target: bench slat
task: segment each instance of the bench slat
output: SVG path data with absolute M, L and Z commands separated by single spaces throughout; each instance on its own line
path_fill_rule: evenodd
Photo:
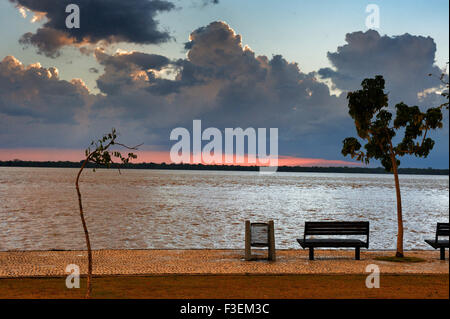
M 368 235 L 369 231 L 369 222 L 305 222 L 305 236 L 312 235 Z
M 437 223 L 437 227 L 436 234 L 438 236 L 450 236 L 450 230 L 449 223 Z
M 296 239 L 303 248 L 315 247 L 320 248 L 329 247 L 333 248 L 346 247 L 366 247 L 366 243 L 360 240 L 350 239 L 332 239 L 329 238 L 325 239 L 305 239 L 307 240 L 300 239 Z

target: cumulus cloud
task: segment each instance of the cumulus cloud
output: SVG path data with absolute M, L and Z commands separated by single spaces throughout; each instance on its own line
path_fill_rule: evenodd
M 103 70 L 90 70 L 98 73 L 97 86 L 102 94 L 94 95 L 83 89 L 83 83 L 60 81 L 55 70 L 35 66 L 42 73 L 38 81 L 27 81 L 27 76 L 20 75 L 35 67 L 20 66 L 18 61 L 5 63 L 1 68 L 5 75 L 0 81 L 15 79 L 3 88 L 0 111 L 12 119 L 25 119 L 24 115 L 33 112 L 41 113 L 42 121 L 55 121 L 66 118 L 88 123 L 82 131 L 80 142 L 101 134 L 113 125 L 126 136 L 139 137 L 138 142 L 143 142 L 147 145 L 158 145 L 166 151 L 171 143 L 168 138 L 171 130 L 179 125 L 190 129 L 193 119 L 201 119 L 204 128 L 212 126 L 221 129 L 228 127 L 275 127 L 279 128 L 280 154 L 297 156 L 339 158 L 341 143 L 344 137 L 354 134 L 354 126 L 347 112 L 345 93 L 338 97 L 331 94 L 327 85 L 317 80 L 315 72 L 304 73 L 297 63 L 288 61 L 281 55 L 266 56 L 258 55 L 243 43 L 242 37 L 224 22 L 217 21 L 193 31 L 185 45 L 186 59 L 173 60 L 161 55 L 132 51 L 120 51 L 112 53 L 98 47 L 93 54 Z M 357 50 L 366 51 L 365 44 L 367 33 L 360 32 L 356 38 L 347 36 L 348 43 L 334 54 L 329 54 L 335 69 L 321 69 L 320 74 L 324 77 L 331 79 L 336 87 L 342 90 L 358 88 L 362 78 L 376 74 L 382 74 L 405 92 L 413 95 L 429 86 L 426 82 L 405 84 L 395 77 L 397 73 L 390 70 L 368 52 L 366 57 L 357 55 Z M 433 71 L 434 50 L 432 57 L 418 52 L 416 74 L 411 74 L 404 63 L 405 71 L 413 80 L 421 78 L 420 73 L 424 72 L 425 81 L 430 79 L 426 76 Z M 36 96 L 27 104 L 18 102 L 34 92 Z M 369 31 L 369 35 L 379 42 L 382 37 Z M 52 118 L 45 118 L 44 107 L 48 107 Z M 56 94 L 52 87 L 59 89 L 61 100 L 55 98 Z M 379 50 L 380 44 L 372 43 L 372 50 Z M 48 106 L 43 106 L 46 96 L 50 98 Z M 0 137 L 9 136 L 0 128 Z M 56 144 L 59 136 L 51 136 Z M 429 103 L 432 95 L 428 94 L 426 98 Z M 75 139 L 76 134 L 70 134 L 70 138 Z M 353 67 L 346 59 L 358 66 Z
M 158 127 L 167 127 L 178 124 L 189 125 L 195 117 L 201 119 L 208 125 L 219 127 L 279 127 L 283 138 L 294 138 L 300 132 L 313 131 L 331 118 L 336 119 L 346 117 L 345 107 L 342 99 L 331 95 L 327 86 L 317 81 L 313 73 L 306 74 L 301 71 L 296 63 L 289 62 L 279 54 L 269 58 L 265 56 L 257 56 L 249 47 L 242 45 L 242 38 L 224 22 L 215 22 L 192 32 L 185 46 L 188 50 L 186 60 L 171 61 L 160 56 L 135 52 L 110 55 L 101 50 L 97 50 L 95 55 L 100 64 L 105 65 L 105 72 L 98 78 L 97 85 L 107 96 L 96 105 L 101 109 L 107 108 L 114 109 L 125 117 L 134 119 L 144 118 Z M 170 68 L 175 74 L 173 79 L 162 78 L 161 73 Z
M 440 75 L 441 71 L 434 63 L 435 59 L 436 45 L 432 37 L 415 36 L 408 34 L 390 37 L 380 35 L 376 30 L 369 30 L 365 32 L 353 32 L 346 35 L 346 44 L 337 48 L 337 52 L 328 52 L 327 56 L 333 67 L 320 69 L 318 73 L 322 78 L 331 80 L 334 87 L 342 91 L 354 90 L 360 87 L 360 83 L 364 78 L 371 77 L 379 74 L 384 76 L 391 99 L 408 101 L 412 103 L 417 99 L 417 94 L 427 89 L 439 86 L 439 80 L 435 77 L 429 77 L 428 73 Z
M 123 91 L 134 91 L 140 88 L 147 87 L 157 80 L 155 73 L 159 71 L 164 67 L 168 66 L 170 62 L 168 58 L 160 55 L 137 52 L 129 52 L 123 51 L 109 56 L 102 48 L 97 48 L 94 54 L 98 62 L 105 67 L 105 71 L 97 80 L 97 87 L 104 93 L 112 95 L 116 95 Z
M 436 44 L 431 37 L 417 36 L 406 34 L 395 36 L 381 36 L 377 31 L 369 30 L 365 32 L 353 32 L 346 35 L 346 44 L 337 48 L 337 52 L 328 52 L 328 57 L 333 67 L 320 69 L 318 73 L 324 79 L 331 80 L 332 86 L 344 92 L 359 89 L 361 81 L 365 78 L 377 75 L 383 75 L 386 81 L 386 90 L 389 95 L 389 103 L 391 107 L 402 101 L 410 105 L 417 105 L 423 108 L 438 106 L 446 100 L 439 93 L 442 84 L 438 77 L 442 71 L 435 63 Z M 435 139 L 436 143 L 435 149 L 430 156 L 429 161 L 439 162 L 444 158 L 448 158 L 448 113 L 444 113 L 444 130 L 432 132 L 431 137 Z M 412 163 L 412 159 L 405 159 L 404 163 Z M 413 165 L 424 165 L 414 163 Z
M 248 46 L 242 47 L 242 37 L 235 33 L 233 29 L 224 22 L 213 22 L 207 26 L 199 28 L 191 33 L 189 42 L 185 43 L 185 47 L 188 51 L 188 61 L 198 68 L 204 68 L 203 73 L 209 77 L 222 78 L 226 78 L 231 79 L 238 75 L 250 74 L 253 71 L 264 71 L 261 65 L 262 60 L 255 58 L 255 54 Z
M 86 129 L 89 122 L 89 108 L 99 96 L 91 94 L 82 79 L 74 79 L 70 81 L 60 80 L 58 71 L 55 67 L 46 68 L 37 63 L 25 65 L 13 56 L 8 56 L 0 60 L 0 147 L 68 147 L 79 146 L 80 140 L 86 140 L 89 135 Z
M 169 40 L 170 36 L 168 32 L 159 28 L 156 16 L 159 12 L 168 12 L 176 7 L 170 2 L 163 0 L 98 0 L 94 1 L 88 0 L 61 0 L 57 1 L 47 0 L 9 0 L 16 4 L 23 14 L 24 9 L 32 11 L 40 18 L 46 16 L 47 22 L 34 33 L 25 33 L 20 40 L 21 43 L 37 47 L 39 53 L 52 57 L 59 56 L 61 47 L 68 46 L 80 46 L 102 42 L 106 43 L 121 42 L 144 44 L 158 44 Z M 80 28 L 67 29 L 65 22 L 67 15 L 65 11 L 66 6 L 71 3 L 76 4 L 80 7 Z
M 58 69 L 52 67 L 47 69 L 43 67 L 38 63 L 25 66 L 13 56 L 7 56 L 0 63 L 0 112 L 4 115 L 25 117 L 34 121 L 38 121 L 50 123 L 74 123 L 76 112 L 85 106 L 90 94 L 86 86 L 83 81 L 79 79 L 75 79 L 70 82 L 59 79 Z

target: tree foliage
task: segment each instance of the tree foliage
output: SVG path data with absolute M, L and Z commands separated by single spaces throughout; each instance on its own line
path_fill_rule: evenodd
M 402 102 L 395 105 L 396 117 L 392 121 L 393 115 L 388 110 L 388 95 L 384 92 L 385 82 L 381 74 L 375 77 L 363 80 L 362 89 L 354 92 L 349 92 L 347 96 L 350 116 L 353 118 L 358 136 L 367 142 L 362 150 L 362 146 L 356 137 L 346 138 L 343 142 L 342 154 L 345 156 L 349 155 L 353 158 L 368 164 L 372 158 L 380 161 L 386 171 L 393 172 L 393 165 L 391 155 L 395 156 L 397 167 L 400 163 L 397 157 L 401 157 L 405 155 L 413 155 L 419 157 L 427 157 L 434 146 L 435 142 L 427 136 L 428 132 L 433 129 L 442 128 L 442 117 L 441 107 L 430 108 L 423 113 L 418 106 L 409 106 Z M 399 133 L 403 133 L 401 140 L 395 147 L 392 140 Z
M 97 140 L 92 141 L 89 147 L 85 150 L 85 154 L 87 162 L 90 162 L 110 168 L 111 164 L 115 163 L 113 159 L 114 158 L 118 159 L 120 163 L 124 164 L 128 164 L 132 159 L 136 159 L 137 155 L 131 152 L 128 153 L 127 156 L 123 156 L 121 152 L 114 150 L 110 150 L 110 147 L 121 146 L 131 150 L 137 150 L 138 146 L 130 147 L 118 142 L 117 141 L 117 131 L 113 128 L 111 133 L 106 134 L 101 138 Z

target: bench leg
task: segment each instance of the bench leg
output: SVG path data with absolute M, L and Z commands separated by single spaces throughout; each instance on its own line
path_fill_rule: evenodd
M 246 261 L 250 261 L 252 257 L 251 252 L 251 228 L 250 221 L 245 221 L 245 259 Z
M 355 250 L 355 260 L 360 260 L 360 247 L 356 247 Z
M 274 230 L 274 223 L 272 219 L 270 222 L 269 220 L 269 234 L 268 232 L 269 238 L 269 260 L 271 261 L 275 261 L 276 259 L 275 241 Z
M 309 260 L 314 260 L 314 249 L 315 248 L 311 247 L 309 249 Z
M 440 249 L 440 260 L 445 260 L 445 249 L 446 248 L 442 247 Z

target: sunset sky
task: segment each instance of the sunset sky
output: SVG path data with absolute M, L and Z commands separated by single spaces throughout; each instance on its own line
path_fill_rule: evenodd
M 401 101 L 422 107 L 436 106 L 442 103 L 439 76 L 449 59 L 448 0 L 417 1 L 358 1 L 178 0 L 80 0 L 0 0 L 0 160 L 80 160 L 91 140 L 115 128 L 119 131 L 121 140 L 131 145 L 144 143 L 138 161 L 169 162 L 168 153 L 174 142 L 169 139 L 171 130 L 177 127 L 192 129 L 192 120 L 201 119 L 203 127 L 232 128 L 278 128 L 280 163 L 288 165 L 310 165 L 332 166 L 355 165 L 352 160 L 341 155 L 342 139 L 357 134 L 347 110 L 346 92 L 357 89 L 364 78 L 380 74 L 385 77 L 390 107 Z M 402 167 L 423 167 L 448 168 L 449 158 L 448 111 L 444 111 L 444 128 L 429 135 L 437 142 L 428 159 L 402 158 Z M 81 11 L 81 29 L 67 29 L 65 6 L 70 3 L 79 4 Z M 380 27 L 369 30 L 366 25 L 367 4 L 378 4 L 380 11 Z

